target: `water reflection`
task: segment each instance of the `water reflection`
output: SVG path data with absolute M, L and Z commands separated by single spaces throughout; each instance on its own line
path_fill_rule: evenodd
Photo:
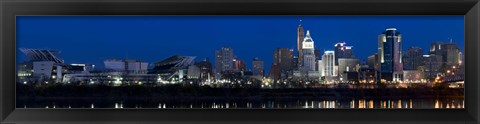
M 427 109 L 430 108 L 464 108 L 464 99 L 389 99 L 385 100 L 363 99 L 337 100 L 270 100 L 264 101 L 260 100 L 244 101 L 239 100 L 237 101 L 216 101 L 202 100 L 184 101 L 180 100 L 166 101 L 142 100 L 100 100 L 79 99 L 75 100 L 17 100 L 17 107 L 24 108 L 99 108 L 114 108 L 118 109 L 127 108 L 155 108 L 159 109 L 174 108 L 212 108 L 216 109 L 233 108 L 308 108 L 325 108 L 329 109 L 334 108 L 346 108 L 367 109 L 378 108 L 382 109 L 399 108 Z

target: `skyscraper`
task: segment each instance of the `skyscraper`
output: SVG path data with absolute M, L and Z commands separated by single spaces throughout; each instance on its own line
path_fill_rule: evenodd
M 299 67 L 299 60 L 298 56 L 296 56 L 294 55 L 292 59 L 292 68 L 294 69 L 298 69 Z
M 336 74 L 334 70 L 335 70 L 335 55 L 334 51 L 325 51 L 323 56 L 322 57 L 323 70 L 324 72 L 323 71 L 324 76 L 336 76 Z
M 269 72 L 269 77 L 275 80 L 279 80 L 281 78 L 281 74 L 280 65 L 274 64 L 272 64 Z
M 434 55 L 436 54 L 433 54 L 429 55 L 423 55 L 423 66 L 421 66 L 420 71 L 423 72 L 423 75 L 428 78 L 430 79 L 435 78 L 440 69 L 442 62 L 442 57 L 440 56 Z
M 401 42 L 401 37 L 402 37 L 400 32 L 398 32 L 396 28 L 387 28 L 386 31 L 379 35 L 378 43 L 379 45 L 379 49 L 381 79 L 385 80 L 386 81 L 398 81 L 402 80 L 403 76 L 403 72 Z
M 274 64 L 276 64 L 280 65 L 281 71 L 290 71 L 293 69 L 292 65 L 293 67 L 292 61 L 293 63 L 293 49 L 283 48 L 276 48 L 274 52 Z
M 460 51 L 456 44 L 455 44 L 451 41 L 450 43 L 444 42 L 435 42 L 431 44 L 430 51 L 430 55 L 434 54 L 435 55 L 440 56 L 442 59 L 442 66 L 446 66 L 445 67 L 449 66 L 460 65 L 460 64 L 462 60 L 462 56 Z
M 301 21 L 300 19 L 300 23 L 297 28 L 297 42 L 298 58 L 298 66 L 300 67 L 302 63 L 303 55 L 303 50 L 302 46 L 303 48 L 304 34 L 304 30 L 302 25 L 301 24 L 302 19 Z
M 254 58 L 252 62 L 253 68 L 253 76 L 262 76 L 263 78 L 264 74 L 264 62 L 257 57 L 255 58 Z
M 338 65 L 338 59 L 341 58 L 352 58 L 353 56 L 353 51 L 352 46 L 346 46 L 346 43 L 344 42 L 339 42 L 334 45 L 335 57 L 336 63 L 334 64 Z
M 245 72 L 246 70 L 246 65 L 244 61 L 238 58 L 234 58 L 233 61 L 233 70 L 236 72 Z
M 314 49 L 315 59 L 316 64 L 315 62 L 316 67 L 315 68 L 316 70 L 314 71 L 320 71 L 319 68 L 319 64 L 320 66 L 319 61 L 320 63 L 319 59 L 320 61 L 322 56 L 321 54 L 321 50 L 316 48 Z
M 310 35 L 309 30 L 307 30 L 307 32 L 303 42 L 303 48 L 302 53 L 303 51 L 303 60 L 302 58 L 303 66 L 303 71 L 313 71 L 317 70 L 314 68 L 316 67 L 315 62 L 316 64 L 315 60 L 316 60 L 314 52 L 314 42 Z
M 404 70 L 417 70 L 419 66 L 422 66 L 423 64 L 423 52 L 422 48 L 416 47 L 412 47 L 407 49 L 403 57 Z
M 233 49 L 231 48 L 221 48 L 220 50 L 216 50 L 216 73 L 221 73 L 225 71 L 233 71 L 233 62 L 234 56 Z

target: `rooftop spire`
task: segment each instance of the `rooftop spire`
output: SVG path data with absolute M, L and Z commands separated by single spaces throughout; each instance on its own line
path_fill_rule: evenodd
M 306 37 L 311 37 L 309 31 L 310 30 L 307 30 Z
M 304 36 L 304 41 L 302 42 L 313 42 L 313 41 L 310 35 L 309 31 L 308 29 L 305 37 Z

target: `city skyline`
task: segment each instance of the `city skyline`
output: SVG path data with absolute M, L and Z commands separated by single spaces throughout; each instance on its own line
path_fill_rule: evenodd
M 248 69 L 252 69 L 251 60 L 257 56 L 264 61 L 265 75 L 269 72 L 273 59 L 273 51 L 277 48 L 286 48 L 293 49 L 297 54 L 297 28 L 300 17 L 305 31 L 310 30 L 312 37 L 315 41 L 315 49 L 328 50 L 333 50 L 336 42 L 345 42 L 354 49 L 354 55 L 363 62 L 367 61 L 367 57 L 377 52 L 376 46 L 378 35 L 387 28 L 394 27 L 401 31 L 403 36 L 402 52 L 411 47 L 418 47 L 423 48 L 423 53 L 427 54 L 430 43 L 437 41 L 449 42 L 452 38 L 463 53 L 463 18 L 456 16 L 430 16 L 426 17 L 408 16 L 371 16 L 367 17 L 345 16 L 306 16 L 302 17 L 294 16 L 269 16 L 265 17 L 237 16 L 220 17 L 216 16 L 198 17 L 170 16 L 174 20 L 167 17 L 136 17 L 132 19 L 123 17 L 103 17 L 99 16 L 75 17 L 17 17 L 17 46 L 22 47 L 55 49 L 60 50 L 64 53 L 58 54 L 68 63 L 87 63 L 104 66 L 98 62 L 113 58 L 126 58 L 146 61 L 151 63 L 159 61 L 175 54 L 171 54 L 172 51 L 185 56 L 197 56 L 197 61 L 203 60 L 204 57 L 208 57 L 211 63 L 215 61 L 214 55 L 215 51 L 223 47 L 228 47 L 233 49 L 238 58 L 246 62 Z M 165 25 L 157 22 L 173 21 L 190 22 L 193 17 L 199 20 L 199 24 L 186 23 L 170 33 L 166 31 L 157 31 L 166 35 L 148 35 L 147 30 L 142 34 L 131 32 L 127 29 L 154 29 Z M 371 27 L 372 31 L 358 32 L 359 37 L 349 37 L 349 32 L 359 30 L 366 26 L 347 27 L 360 22 L 344 21 L 349 18 L 359 20 L 370 20 L 361 23 L 370 24 L 380 21 L 393 21 L 397 25 L 383 27 L 383 29 L 373 31 L 377 27 L 382 27 L 382 23 Z M 177 36 L 178 40 L 171 41 L 165 40 L 159 44 L 146 38 L 154 36 L 167 37 L 172 35 Z M 197 30 L 205 28 L 211 29 L 213 33 L 202 33 L 198 34 L 192 33 L 174 32 L 178 30 L 187 32 L 181 28 Z M 123 33 L 133 33 L 132 36 L 116 36 L 127 38 L 123 40 L 117 38 L 107 38 L 114 33 Z M 417 35 L 421 31 L 431 41 L 413 42 L 417 39 L 426 39 Z M 330 29 L 321 24 L 328 24 L 336 21 L 337 28 Z M 33 33 L 38 29 L 47 26 L 52 26 L 49 31 Z M 84 25 L 79 29 L 69 30 L 65 29 L 76 23 L 80 23 L 75 26 Z M 240 23 L 228 29 L 221 27 L 234 22 Z M 141 39 L 145 37 L 145 42 L 132 41 L 136 35 L 144 37 L 135 37 Z M 326 34 L 338 32 L 342 32 L 342 29 L 351 29 L 342 33 L 322 37 Z M 256 34 L 241 42 L 234 42 L 245 38 L 242 33 L 250 37 L 249 33 Z M 75 43 L 68 45 L 61 43 L 62 38 Z M 129 22 L 143 22 L 143 24 L 134 23 L 120 27 L 114 27 Z M 277 23 L 269 24 L 268 20 L 281 20 Z M 197 46 L 194 39 L 199 39 L 195 41 L 205 44 L 205 46 Z M 432 26 L 427 33 L 420 25 L 425 27 Z M 202 40 L 202 36 L 206 39 L 213 39 L 212 43 Z M 94 32 L 98 30 L 110 30 L 110 32 Z M 278 28 L 286 30 L 268 30 L 271 28 Z M 57 47 L 48 43 L 60 43 Z M 156 44 L 160 48 L 167 48 L 154 50 Z M 411 26 L 415 26 L 416 31 L 411 31 Z M 42 42 L 49 39 L 57 39 L 44 43 Z M 125 43 L 123 47 L 115 41 Z M 100 51 L 89 51 L 90 47 Z M 79 50 L 80 56 L 72 50 Z M 362 42 L 370 41 L 371 46 Z M 97 30 L 90 26 L 100 26 Z M 221 35 L 217 38 L 215 33 L 228 35 Z M 102 37 L 96 36 L 100 34 L 107 34 Z M 41 22 L 45 25 L 33 25 Z M 38 38 L 37 43 L 31 38 Z M 280 38 L 281 42 L 272 41 Z M 142 46 L 146 48 L 129 48 Z M 54 23 L 62 20 L 67 22 Z M 22 62 L 21 56 L 17 63 Z M 450 25 L 443 25 L 448 21 Z M 410 22 L 418 20 L 415 24 Z M 432 27 L 436 25 L 444 27 Z M 255 26 L 259 26 L 252 29 L 248 29 Z M 215 31 L 227 31 L 226 33 Z M 178 42 L 186 42 L 185 45 Z M 256 40 L 265 41 L 260 43 Z M 206 26 L 200 24 L 211 24 Z M 82 35 L 72 37 L 71 35 Z M 124 20 L 114 20 L 119 18 Z M 370 36 L 366 34 L 376 34 Z M 174 46 L 184 46 L 179 48 Z M 149 20 L 144 18 L 153 18 Z M 237 32 L 236 28 L 240 28 Z M 81 42 L 78 40 L 86 40 Z M 129 50 L 135 51 L 125 52 Z M 262 30 L 255 30 L 257 28 Z

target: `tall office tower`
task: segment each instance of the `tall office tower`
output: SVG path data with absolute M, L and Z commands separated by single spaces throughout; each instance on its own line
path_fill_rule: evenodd
M 264 74 L 264 62 L 257 57 L 255 58 L 254 58 L 252 62 L 253 68 L 253 76 L 262 76 L 263 78 Z
M 303 42 L 303 51 L 302 49 L 303 55 L 303 60 L 302 58 L 303 66 L 303 71 L 313 71 L 317 70 L 314 68 L 316 67 L 315 62 L 314 46 L 314 42 L 310 35 L 309 30 L 307 30 L 307 32 Z
M 231 48 L 221 48 L 220 50 L 216 50 L 216 59 L 215 63 L 216 63 L 215 67 L 216 73 L 221 73 L 225 71 L 233 71 L 233 62 L 234 56 L 233 49 Z
M 293 63 L 293 49 L 283 48 L 276 48 L 274 52 L 274 64 L 280 65 L 281 71 L 283 72 L 290 71 L 293 69 L 292 65 L 293 67 L 292 61 Z
M 234 58 L 233 61 L 233 70 L 236 72 L 245 72 L 246 70 L 246 65 L 244 61 L 238 58 Z
M 398 29 L 394 28 L 387 28 L 386 31 L 379 35 L 378 43 L 379 45 L 379 49 L 381 79 L 385 80 L 386 81 L 401 81 L 403 77 L 403 72 L 401 42 L 401 33 L 396 30 Z
M 417 70 L 419 66 L 422 66 L 423 64 L 423 52 L 422 48 L 416 47 L 412 47 L 407 49 L 403 57 L 404 70 Z
M 436 54 L 433 54 L 429 55 L 423 55 L 423 66 L 421 66 L 420 71 L 422 71 L 424 76 L 430 79 L 432 79 L 436 77 L 437 73 L 439 73 L 440 68 L 442 64 L 442 57 L 440 56 L 434 55 Z
M 352 46 L 346 46 L 346 43 L 344 42 L 339 42 L 334 45 L 335 57 L 336 63 L 334 64 L 338 65 L 338 59 L 341 58 L 352 58 L 353 56 L 353 51 Z
M 269 72 L 269 76 L 271 79 L 278 80 L 281 78 L 281 72 L 280 65 L 274 64 L 272 64 Z
M 462 60 L 462 56 L 460 51 L 456 44 L 454 44 L 451 40 L 450 43 L 444 42 L 435 42 L 431 44 L 430 51 L 430 55 L 434 54 L 438 56 L 441 56 L 442 60 L 442 66 L 448 67 L 456 65 L 460 65 Z
M 304 34 L 304 30 L 302 25 L 301 24 L 302 19 L 301 21 L 300 19 L 300 24 L 298 25 L 297 32 L 297 42 L 298 58 L 298 64 L 297 62 L 298 67 L 302 66 L 303 53 L 303 49 L 302 46 L 303 48 Z
M 316 70 L 314 71 L 319 71 L 319 67 L 320 63 L 319 65 L 319 60 L 321 60 L 322 55 L 321 54 L 321 50 L 316 48 L 314 49 L 315 59 L 316 64 L 315 62 L 316 67 L 315 68 Z
M 323 71 L 324 76 L 336 76 L 335 69 L 335 55 L 334 51 L 325 51 L 323 56 L 322 57 L 323 70 L 324 72 Z
M 298 60 L 299 61 L 298 56 L 295 56 L 295 54 L 292 59 L 292 69 L 297 69 L 300 67 L 298 66 L 299 64 Z
M 213 63 L 209 62 L 208 58 L 203 59 L 205 60 L 199 62 L 195 62 L 194 65 L 200 68 L 200 79 L 204 80 L 209 79 L 213 76 L 212 64 Z

